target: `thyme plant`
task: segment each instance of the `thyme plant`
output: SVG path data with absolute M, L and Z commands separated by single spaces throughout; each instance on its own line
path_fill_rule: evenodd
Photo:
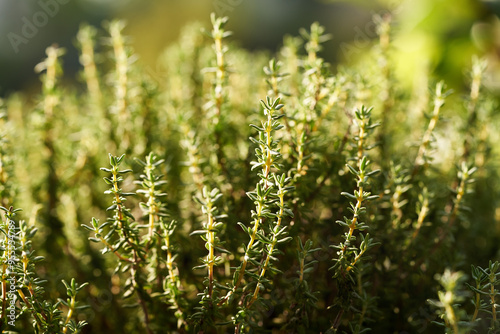
M 73 278 L 69 285 L 64 279 L 62 282 L 66 288 L 67 300 L 52 301 L 45 297 L 46 293 L 42 284 L 47 282 L 36 274 L 36 263 L 45 260 L 42 256 L 36 256 L 32 244 L 32 240 L 37 231 L 37 227 L 31 226 L 24 220 L 16 221 L 15 216 L 22 210 L 11 208 L 0 207 L 4 217 L 0 226 L 2 234 L 2 300 L 0 328 L 3 332 L 18 327 L 17 322 L 27 315 L 32 319 L 32 326 L 35 333 L 80 333 L 87 323 L 83 320 L 76 321 L 75 316 L 80 310 L 86 307 L 76 300 L 77 293 L 87 285 L 87 283 L 79 285 Z M 65 316 L 63 313 L 64 307 L 67 311 Z
M 388 13 L 374 17 L 377 37 L 350 64 L 331 65 L 322 50 L 332 35 L 317 22 L 295 36 L 286 36 L 277 52 L 248 51 L 235 44 L 226 17 L 211 16 L 211 26 L 202 31 L 202 24 L 187 25 L 177 42 L 163 51 L 156 70 L 144 66 L 135 54 L 122 21 L 105 22 L 103 29 L 82 25 L 75 41 L 80 54 L 82 85 L 74 86 L 64 74 L 62 58 L 71 56 L 55 46 L 47 48 L 47 57 L 36 68 L 41 74 L 41 91 L 33 100 L 18 94 L 0 100 L 0 172 L 2 291 L 0 331 L 47 333 L 270 333 L 419 333 L 498 333 L 499 243 L 498 130 L 498 98 L 490 84 L 492 69 L 482 55 L 473 58 L 463 82 L 444 82 L 431 70 L 422 74 L 426 79 L 415 86 L 398 80 L 397 54 L 398 13 Z

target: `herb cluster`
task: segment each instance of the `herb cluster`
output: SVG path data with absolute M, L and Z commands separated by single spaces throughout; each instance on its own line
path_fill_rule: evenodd
M 2 303 L 0 330 L 43 333 L 93 332 L 148 333 L 367 333 L 420 332 L 433 333 L 499 333 L 498 298 L 500 281 L 499 238 L 498 136 L 497 98 L 482 84 L 489 70 L 485 61 L 475 57 L 462 90 L 454 93 L 427 72 L 425 86 L 410 90 L 395 79 L 391 16 L 375 17 L 379 38 L 356 65 L 335 68 L 321 57 L 322 44 L 331 38 L 317 22 L 297 37 L 286 36 L 278 53 L 249 52 L 234 45 L 226 28 L 228 19 L 212 15 L 210 31 L 196 24 L 185 27 L 178 42 L 163 52 L 156 72 L 138 63 L 121 21 L 108 22 L 102 31 L 84 24 L 77 35 L 82 83 L 78 88 L 61 84 L 63 49 L 48 47 L 46 59 L 37 66 L 42 82 L 42 92 L 31 102 L 16 94 L 1 102 L 0 187 L 2 211 Z M 9 302 L 15 296 L 15 327 L 9 328 Z

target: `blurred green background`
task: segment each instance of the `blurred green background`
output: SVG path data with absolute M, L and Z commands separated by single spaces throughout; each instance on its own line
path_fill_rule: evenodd
M 396 16 L 394 35 L 399 78 L 408 83 L 412 82 L 414 74 L 424 67 L 435 71 L 437 76 L 442 77 L 452 86 L 463 83 L 463 69 L 469 67 L 472 54 L 486 55 L 493 67 L 497 66 L 500 47 L 500 27 L 498 16 L 500 9 L 500 1 L 456 0 L 413 0 L 409 1 L 387 0 L 316 1 L 311 0 L 67 0 L 1 0 L 0 8 L 0 97 L 14 91 L 38 91 L 39 83 L 33 70 L 34 66 L 44 57 L 45 48 L 53 43 L 66 48 L 68 52 L 64 59 L 66 77 L 72 77 L 79 67 L 76 50 L 73 45 L 77 29 L 83 21 L 100 27 L 103 21 L 113 18 L 125 18 L 129 24 L 125 32 L 133 38 L 133 44 L 142 62 L 152 69 L 156 68 L 156 61 L 162 50 L 177 38 L 180 30 L 187 22 L 196 21 L 208 22 L 210 12 L 232 17 L 228 28 L 234 32 L 234 40 L 249 49 L 264 49 L 277 50 L 285 34 L 297 35 L 299 28 L 308 26 L 315 21 L 319 21 L 333 37 L 328 43 L 323 54 L 324 58 L 333 63 L 344 61 L 350 62 L 360 57 L 375 35 L 374 26 L 371 22 L 372 14 L 381 14 L 390 9 Z M 487 86 L 496 87 L 496 77 L 488 78 Z

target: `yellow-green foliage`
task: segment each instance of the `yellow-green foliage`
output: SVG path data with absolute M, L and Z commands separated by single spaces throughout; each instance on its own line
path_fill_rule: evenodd
M 412 332 L 441 333 L 498 332 L 499 241 L 498 196 L 497 98 L 482 85 L 489 68 L 484 60 L 474 57 L 460 91 L 453 92 L 432 73 L 423 73 L 426 85 L 410 88 L 397 82 L 391 16 L 375 17 L 379 37 L 353 67 L 333 66 L 322 58 L 322 44 L 331 37 L 318 23 L 300 31 L 300 37 L 286 37 L 277 54 L 252 53 L 234 45 L 225 18 L 212 17 L 212 27 L 203 31 L 198 23 L 185 27 L 177 43 L 164 50 L 156 69 L 142 66 L 118 21 L 108 22 L 102 30 L 83 25 L 77 36 L 81 67 L 80 83 L 62 80 L 64 50 L 49 46 L 46 59 L 37 66 L 42 81 L 41 94 L 29 99 L 17 94 L 1 102 L 0 189 L 7 245 L 9 222 L 20 216 L 21 233 L 17 275 L 24 278 L 17 289 L 20 299 L 15 331 L 28 332 L 34 319 L 35 332 L 54 333 L 81 330 L 90 333 L 244 333 L 248 332 L 305 333 L 395 333 Z M 54 302 L 61 292 L 58 280 L 73 278 L 88 285 L 65 284 L 69 299 L 58 306 Z M 77 312 L 74 295 L 81 289 L 77 299 L 90 308 Z M 6 285 L 8 276 L 5 267 L 1 281 Z M 6 249 L 2 258 L 4 266 L 8 258 Z M 47 280 L 42 292 L 40 278 Z

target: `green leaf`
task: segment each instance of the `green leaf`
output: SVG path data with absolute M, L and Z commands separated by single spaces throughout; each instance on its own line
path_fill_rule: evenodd
M 354 195 L 347 192 L 341 192 L 341 195 L 344 196 L 353 200 L 357 200 L 357 197 Z
M 207 234 L 207 231 L 205 230 L 196 230 L 192 232 L 188 235 L 190 236 L 203 235 Z
M 255 129 L 260 132 L 264 132 L 265 130 L 266 129 L 257 126 L 253 124 L 251 124 L 249 125 Z
M 348 164 L 346 164 L 346 165 L 351 173 L 355 175 L 359 176 L 359 173 L 355 168 Z
M 293 239 L 291 236 L 289 236 L 287 237 L 277 241 L 279 243 L 284 243 L 289 241 Z
M 231 254 L 231 252 L 227 250 L 217 246 L 214 246 L 215 249 L 220 252 L 226 254 Z
M 124 208 L 122 212 L 123 212 L 124 215 L 132 219 L 133 220 L 135 220 L 134 216 L 129 212 L 129 210 Z

